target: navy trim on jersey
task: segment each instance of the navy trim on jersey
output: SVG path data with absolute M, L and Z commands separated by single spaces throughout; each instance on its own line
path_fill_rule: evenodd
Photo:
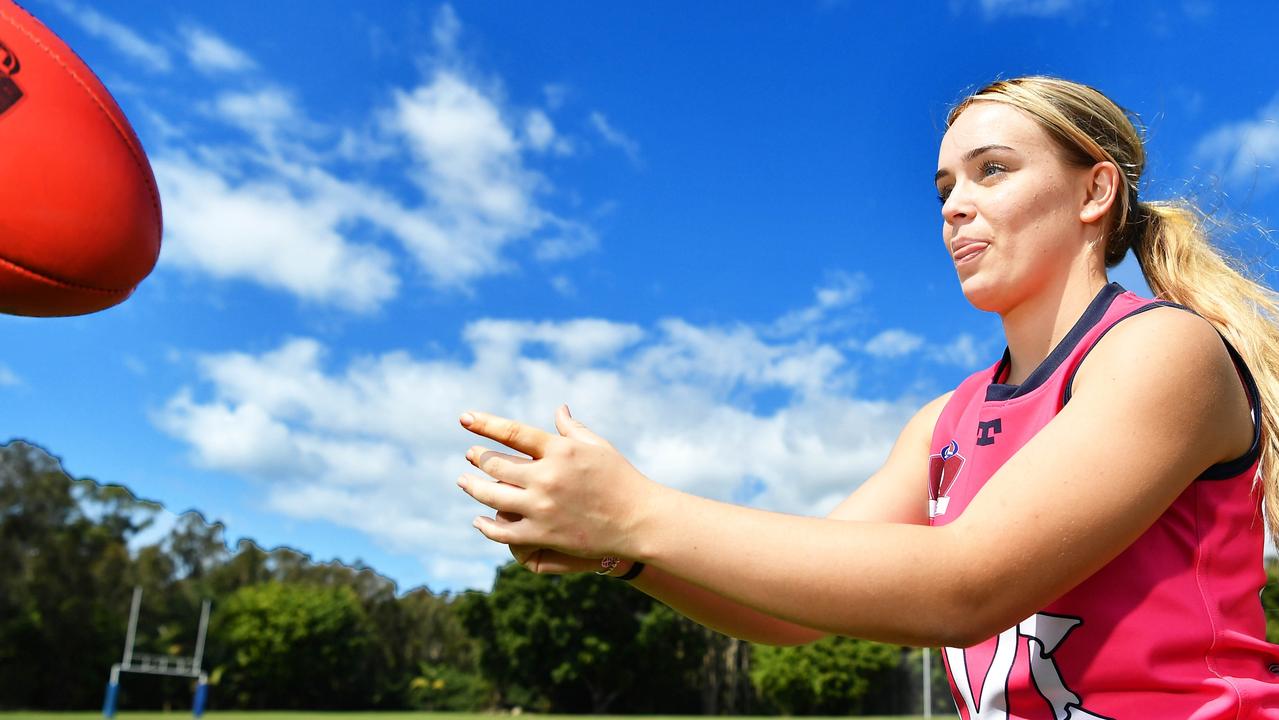
M 1221 339 L 1242 379 L 1251 405 L 1253 420 L 1253 438 L 1249 449 L 1242 455 L 1234 459 L 1214 464 L 1204 471 L 1197 479 L 1218 480 L 1233 478 L 1251 466 L 1260 454 L 1261 420 L 1259 391 L 1254 378 L 1246 363 L 1230 342 L 1218 331 L 1218 335 Z M 1062 407 L 1070 401 L 1074 378 L 1087 356 L 1106 334 L 1123 320 L 1157 307 L 1173 307 L 1203 317 L 1190 307 L 1167 301 L 1159 300 L 1138 308 L 1119 318 L 1109 327 L 1102 331 L 1091 347 L 1086 350 L 1067 379 L 1064 389 Z
M 1104 316 L 1115 298 L 1126 291 L 1118 282 L 1110 282 L 1098 292 L 1071 329 L 1044 360 L 1020 385 L 1004 384 L 998 382 L 1010 365 L 1010 350 L 1006 347 L 1002 358 L 995 370 L 992 379 L 986 390 L 986 401 L 1003 401 L 1026 395 L 1046 382 L 1072 352 L 1082 339 Z
M 1258 388 L 1251 372 L 1238 352 L 1222 335 L 1218 333 L 1229 352 L 1246 385 L 1253 408 L 1254 428 L 1253 439 L 1249 450 L 1237 458 L 1212 465 L 1200 475 L 1200 479 L 1215 480 L 1232 478 L 1246 470 L 1255 462 L 1261 451 L 1261 406 Z
M 1124 320 L 1152 309 L 1159 307 L 1172 307 L 1188 311 L 1193 313 L 1194 311 L 1184 306 L 1167 301 L 1159 300 L 1140 307 L 1120 317 L 1110 326 L 1103 330 L 1090 347 L 1086 349 L 1068 377 L 1065 384 L 1062 403 L 1063 408 L 1072 396 L 1073 382 L 1078 371 L 1089 354 L 1106 334 Z

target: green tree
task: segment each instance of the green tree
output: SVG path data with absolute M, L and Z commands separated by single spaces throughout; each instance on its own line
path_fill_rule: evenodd
M 843 637 L 833 636 L 806 645 L 781 647 L 755 645 L 752 661 L 751 678 L 762 700 L 788 715 L 845 715 L 858 712 L 875 678 L 894 669 L 899 661 L 900 647 Z
M 199 512 L 189 511 L 179 516 L 177 523 L 170 532 L 165 544 L 165 549 L 175 566 L 175 572 L 189 580 L 200 581 L 213 569 L 225 563 L 229 556 L 225 540 L 225 529 L 221 523 L 208 523 Z
M 542 711 L 606 713 L 622 699 L 637 700 L 658 712 L 659 692 L 686 700 L 702 656 L 696 628 L 677 622 L 669 610 L 654 611 L 654 600 L 622 583 L 588 574 L 556 576 L 534 574 L 513 562 L 500 569 L 491 594 L 466 594 L 457 605 L 467 631 L 480 643 L 482 671 L 495 682 L 503 704 Z M 645 697 L 636 692 L 642 689 L 649 691 Z
M 402 704 L 421 710 L 477 711 L 491 707 L 493 699 L 493 687 L 479 671 L 479 644 L 467 634 L 456 609 L 456 597 L 434 594 L 424 588 L 418 588 L 400 597 L 379 598 L 372 606 L 371 615 L 378 629 L 379 651 L 402 684 Z
M 394 583 L 362 564 L 320 563 L 288 547 L 267 551 L 244 539 L 229 553 L 222 524 L 206 522 L 198 513 L 185 513 L 161 542 L 139 547 L 135 538 L 152 520 L 159 506 L 137 500 L 127 489 L 69 477 L 56 458 L 36 446 L 16 441 L 0 447 L 0 708 L 85 709 L 99 707 L 109 667 L 121 657 L 133 586 L 144 588 L 136 652 L 189 656 L 194 652 L 201 601 L 211 597 L 215 611 L 204 665 L 220 683 L 213 696 L 216 705 L 408 708 L 415 704 L 464 709 L 488 705 L 493 692 L 478 670 L 478 647 L 462 627 L 452 598 L 420 589 L 398 597 Z M 187 680 L 126 674 L 121 690 L 121 705 L 133 709 L 189 706 L 192 688 Z M 258 684 L 263 668 L 272 671 Z
M 58 460 L 33 444 L 15 441 L 0 447 L 0 707 L 86 708 L 100 704 L 107 671 L 119 654 L 127 620 L 128 577 L 132 564 L 127 542 L 150 523 L 158 507 L 138 501 L 126 489 L 73 479 L 64 472 Z
M 224 563 L 211 568 L 202 580 L 213 598 L 222 598 L 230 595 L 240 588 L 270 582 L 274 577 L 267 563 L 268 554 L 250 540 L 242 539 L 237 542 L 235 553 Z
M 494 689 L 491 683 L 478 672 L 444 664 L 424 662 L 419 665 L 417 675 L 409 682 L 409 702 L 415 709 L 436 712 L 474 712 L 488 708 L 492 701 Z
M 369 621 L 355 592 L 347 586 L 324 587 L 272 582 L 260 585 L 242 587 L 225 600 L 215 612 L 211 640 L 216 639 L 216 672 L 220 678 L 220 693 L 226 694 L 238 708 L 349 709 L 367 705 L 372 677 L 368 670 L 369 651 L 373 641 Z
M 648 661 L 632 686 L 617 703 L 631 712 L 649 714 L 700 714 L 704 712 L 703 697 L 708 674 L 722 671 L 721 667 L 707 667 L 706 658 L 716 656 L 711 650 L 714 642 L 725 638 L 659 602 L 651 601 L 649 610 L 641 616 L 639 630 L 634 641 Z

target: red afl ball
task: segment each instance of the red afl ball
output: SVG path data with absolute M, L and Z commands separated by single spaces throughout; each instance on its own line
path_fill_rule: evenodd
M 61 39 L 25 10 L 9 0 L 0 0 L 0 312 L 31 316 L 61 316 L 85 314 L 111 307 L 126 299 L 155 266 L 161 243 L 161 208 L 154 176 L 142 147 L 121 109 L 92 71 Z

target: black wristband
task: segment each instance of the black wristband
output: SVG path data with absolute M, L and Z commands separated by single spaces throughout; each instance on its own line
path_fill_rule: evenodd
M 630 581 L 637 577 L 645 567 L 644 563 L 638 561 L 634 561 L 630 569 L 624 574 L 620 576 L 617 576 L 617 579 L 625 581 Z

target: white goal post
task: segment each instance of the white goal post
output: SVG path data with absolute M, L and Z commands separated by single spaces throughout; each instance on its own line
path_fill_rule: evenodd
M 197 680 L 193 704 L 193 717 L 202 717 L 207 701 L 208 684 L 207 675 L 201 667 L 208 620 L 211 605 L 208 599 L 203 600 L 195 651 L 191 657 L 147 654 L 133 652 L 142 594 L 141 586 L 134 588 L 124 652 L 121 662 L 112 665 L 103 708 L 104 717 L 110 719 L 116 714 L 120 675 L 124 672 L 193 678 Z

